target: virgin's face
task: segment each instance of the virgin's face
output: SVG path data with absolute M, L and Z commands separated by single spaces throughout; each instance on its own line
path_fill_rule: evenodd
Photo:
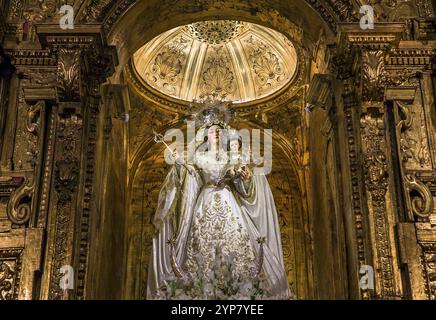
M 220 142 L 221 134 L 221 128 L 215 124 L 208 129 L 208 140 L 211 144 L 215 144 Z
M 231 140 L 230 145 L 230 150 L 233 152 L 238 152 L 239 150 L 239 141 L 237 140 Z

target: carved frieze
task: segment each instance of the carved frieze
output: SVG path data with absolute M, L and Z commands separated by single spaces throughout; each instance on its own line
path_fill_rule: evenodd
M 421 96 L 419 91 L 412 104 L 406 104 L 402 102 L 396 101 L 395 109 L 397 121 L 397 130 L 399 146 L 403 165 L 406 170 L 431 170 L 432 166 L 429 148 L 424 111 L 421 101 Z
M 43 101 L 56 101 L 56 88 L 57 78 L 56 73 L 54 68 L 43 68 L 36 70 L 29 69 L 34 65 L 21 68 L 18 69 L 24 79 L 21 81 L 22 93 L 22 98 L 29 104 L 34 106 L 36 112 L 40 113 L 42 109 L 41 104 L 43 104 Z M 33 111 L 29 110 L 29 112 L 36 113 Z
M 19 289 L 21 276 L 22 258 L 23 249 L 0 249 L 0 300 L 14 300 L 18 299 Z
M 376 115 L 366 114 L 361 118 L 362 138 L 362 148 L 364 160 L 365 176 L 367 192 L 369 196 L 370 213 L 374 228 L 374 244 L 376 251 L 376 264 L 378 272 L 376 276 L 380 281 L 378 290 L 378 294 L 384 299 L 397 297 L 397 293 L 395 289 L 393 262 L 393 255 L 391 246 L 390 237 L 387 203 L 386 197 L 388 190 L 388 168 L 387 149 L 385 133 L 385 126 L 383 116 L 378 114 Z
M 430 300 L 436 300 L 436 242 L 429 242 L 427 243 L 421 243 L 421 247 L 423 251 L 422 255 L 423 271 L 423 279 L 426 284 L 427 294 Z
M 72 115 L 60 116 L 57 133 L 57 143 L 55 159 L 55 172 L 54 189 L 56 190 L 57 200 L 55 223 L 54 248 L 53 261 L 51 272 L 49 295 L 49 299 L 61 299 L 65 298 L 65 293 L 60 287 L 60 280 L 62 276 L 61 269 L 63 265 L 72 263 L 66 259 L 71 253 L 73 240 L 70 231 L 73 226 L 74 218 L 72 215 L 74 206 L 72 203 L 73 198 L 79 184 L 80 157 L 82 128 L 82 119 L 74 114 Z

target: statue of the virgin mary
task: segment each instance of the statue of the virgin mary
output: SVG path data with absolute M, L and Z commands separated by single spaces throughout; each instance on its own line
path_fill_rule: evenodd
M 265 175 L 254 174 L 250 166 L 237 162 L 244 157 L 237 153 L 239 145 L 230 152 L 231 144 L 228 135 L 229 126 L 223 121 L 209 114 L 197 134 L 195 158 L 191 163 L 183 161 L 175 154 L 176 161 L 168 173 L 159 195 L 158 204 L 153 222 L 156 230 L 153 242 L 148 274 L 147 299 L 166 298 L 192 299 L 259 298 L 287 299 L 290 295 L 285 271 L 277 213 L 272 193 Z

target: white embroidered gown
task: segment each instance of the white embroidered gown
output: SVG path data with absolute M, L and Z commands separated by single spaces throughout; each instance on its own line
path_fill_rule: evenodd
M 289 297 L 287 278 L 284 269 L 282 249 L 276 210 L 272 194 L 265 176 L 255 176 L 245 182 L 240 179 L 229 180 L 217 187 L 217 182 L 221 180 L 229 168 L 227 152 L 222 151 L 217 158 L 207 151 L 196 156 L 196 165 L 190 166 L 175 165 L 169 172 L 160 193 L 154 223 L 158 231 L 154 238 L 147 285 L 147 298 L 152 299 L 167 278 L 174 276 L 168 240 L 175 239 L 175 254 L 177 262 L 192 276 L 196 276 L 198 269 L 198 262 L 201 261 L 202 271 L 205 275 L 212 270 L 218 248 L 224 257 L 232 257 L 232 274 L 237 277 L 246 277 L 251 275 L 256 266 L 256 258 L 259 250 L 258 237 L 265 237 L 263 271 L 271 294 L 284 298 Z

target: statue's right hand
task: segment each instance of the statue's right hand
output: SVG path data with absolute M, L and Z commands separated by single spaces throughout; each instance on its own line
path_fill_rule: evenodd
M 174 149 L 171 155 L 172 155 L 172 158 L 176 161 L 179 157 L 178 153 L 176 149 Z

